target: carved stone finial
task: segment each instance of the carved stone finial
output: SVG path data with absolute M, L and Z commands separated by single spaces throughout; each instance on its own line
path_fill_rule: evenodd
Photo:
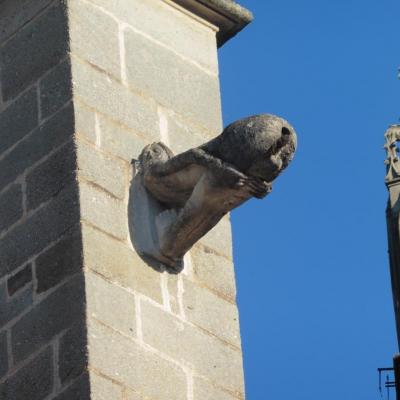
M 220 135 L 203 145 L 175 156 L 169 148 L 161 142 L 148 145 L 143 150 L 139 158 L 139 169 L 142 182 L 148 193 L 160 206 L 161 211 L 155 218 L 155 227 L 153 235 L 154 244 L 146 248 L 144 254 L 177 271 L 181 269 L 184 254 L 228 212 L 252 197 L 263 198 L 272 190 L 272 182 L 288 165 L 292 159 L 297 145 L 297 138 L 293 127 L 285 120 L 272 115 L 264 114 L 242 119 L 227 126 Z
M 400 178 L 400 165 L 399 160 L 397 143 L 400 139 L 400 125 L 391 125 L 385 133 L 385 137 L 386 141 L 384 147 L 387 153 L 387 157 L 385 161 L 387 168 L 387 173 L 384 181 L 388 184 L 392 183 Z

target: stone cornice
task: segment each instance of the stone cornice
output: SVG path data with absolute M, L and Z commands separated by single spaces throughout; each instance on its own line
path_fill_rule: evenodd
M 220 47 L 227 41 L 234 36 L 252 21 L 253 17 L 252 13 L 235 2 L 231 0 L 171 0 L 201 18 L 218 27 L 217 40 L 218 47 Z

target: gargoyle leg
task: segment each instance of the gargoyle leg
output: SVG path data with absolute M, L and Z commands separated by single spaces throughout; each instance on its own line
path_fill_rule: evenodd
M 199 181 L 195 187 L 190 198 L 185 205 L 180 211 L 175 221 L 159 234 L 160 251 L 164 256 L 173 261 L 177 265 L 169 265 L 175 269 L 180 263 L 185 253 L 202 237 L 219 222 L 222 217 L 228 212 L 250 198 L 251 196 L 246 188 L 238 189 L 221 188 L 221 186 L 215 184 L 216 179 L 211 172 L 206 172 Z

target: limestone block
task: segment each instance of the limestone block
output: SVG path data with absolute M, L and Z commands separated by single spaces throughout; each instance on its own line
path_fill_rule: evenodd
M 17 184 L 13 184 L 4 192 L 0 196 L 0 232 L 6 229 L 15 223 L 21 217 L 23 212 L 22 207 L 22 196 L 21 185 Z
M 126 239 L 128 234 L 127 221 L 127 212 L 125 204 L 108 193 L 92 185 L 82 181 L 80 184 L 80 193 L 81 215 L 82 219 L 87 221 L 114 236 L 120 239 Z
M 17 292 L 28 285 L 28 284 L 32 282 L 33 275 L 32 272 L 32 265 L 33 264 L 29 263 L 13 275 L 10 276 L 7 280 L 7 287 L 8 295 L 11 297 Z
M 177 116 L 168 116 L 168 128 L 169 146 L 174 153 L 177 154 L 198 146 L 201 145 L 209 139 L 211 138 L 206 136 L 197 128 L 193 127 L 189 127 L 184 123 L 179 120 Z
M 52 242 L 57 239 L 70 228 L 78 223 L 80 217 L 78 203 L 78 197 L 76 185 L 71 185 L 63 190 L 51 201 L 28 218 L 24 223 L 17 226 L 2 238 L 0 257 L 0 277 L 11 272 L 23 264 L 30 258 L 42 250 Z
M 182 56 L 194 61 L 206 68 L 216 73 L 218 68 L 217 53 L 215 43 L 215 30 L 176 8 L 173 4 L 157 0 L 119 0 L 115 1 L 103 0 L 92 0 L 92 2 L 100 6 L 114 15 L 120 20 L 167 46 L 171 48 Z
M 124 87 L 120 83 L 104 73 L 86 63 L 79 60 L 75 57 L 72 57 L 72 72 L 74 87 L 74 94 L 89 106 L 106 115 L 118 123 L 142 133 L 152 139 L 157 139 L 159 135 L 158 119 L 156 109 L 156 105 Z
M 58 377 L 63 385 L 68 384 L 72 381 L 80 376 L 85 370 L 87 366 L 86 329 L 85 318 L 81 318 L 73 324 L 59 340 L 58 353 Z
M 75 132 L 77 135 L 85 137 L 88 140 L 93 143 L 96 143 L 96 130 L 95 111 L 77 99 L 75 99 L 74 109 L 75 113 Z
M 137 291 L 151 298 L 162 304 L 162 298 L 160 282 L 160 274 L 152 269 L 143 262 L 138 255 L 124 244 L 93 228 L 83 224 L 82 227 L 82 232 L 84 252 L 84 260 L 85 266 L 104 276 L 109 280 L 129 289 Z
M 71 66 L 69 58 L 65 60 L 48 73 L 48 74 L 39 82 L 41 115 L 42 119 L 48 117 L 59 109 L 72 98 L 72 85 Z
M 122 400 L 122 388 L 118 385 L 111 381 L 99 375 L 92 371 L 90 375 L 90 384 L 92 400 Z
M 200 245 L 197 245 L 192 248 L 190 252 L 193 268 L 193 278 L 200 283 L 228 298 L 232 301 L 234 301 L 236 297 L 236 292 L 234 272 L 234 267 L 232 261 L 217 254 L 213 251 Z
M 131 390 L 127 389 L 125 392 L 123 400 L 145 400 L 141 395 Z
M 112 328 L 121 332 L 129 336 L 134 336 L 136 332 L 135 324 L 136 318 L 134 296 L 123 289 L 105 280 L 98 275 L 87 271 L 85 276 L 86 288 L 87 315 L 98 320 Z
M 72 138 L 74 129 L 73 118 L 73 110 L 71 106 L 62 109 L 43 125 L 38 128 L 24 140 L 20 142 L 17 146 L 0 161 L 0 188 L 10 183 L 27 168 L 31 166 L 52 151 Z
M 90 396 L 90 392 L 89 379 L 87 374 L 83 374 L 57 396 L 53 400 L 92 400 Z
M 42 400 L 53 391 L 53 356 L 51 347 L 48 347 L 21 369 L 17 370 L 10 378 L 0 385 L 0 399 L 21 400 L 27 399 L 32 400 Z
M 26 201 L 28 210 L 35 209 L 41 204 L 47 201 L 62 190 L 66 186 L 74 182 L 76 175 L 76 162 L 75 145 L 71 140 L 53 154 L 29 173 L 26 178 Z
M 0 39 L 1 43 L 11 36 L 28 22 L 32 19 L 52 2 L 52 0 L 20 0 L 18 4 L 18 8 L 15 7 L 15 0 L 3 0 L 1 10 Z
M 193 366 L 195 373 L 205 376 L 219 385 L 233 392 L 243 393 L 243 382 L 241 352 L 236 350 L 214 337 L 188 324 L 157 307 L 147 302 L 143 301 L 141 303 L 143 338 L 146 343 L 176 359 L 181 360 L 188 364 Z
M 56 1 L 54 6 L 48 8 L 45 13 L 27 25 L 8 41 L 0 50 L 1 69 L 0 76 L 1 76 L 3 99 L 8 100 L 15 96 L 34 82 L 50 69 L 58 64 L 63 57 L 67 54 L 68 48 L 68 34 L 67 19 L 64 6 L 62 2 Z
M 139 34 L 131 30 L 125 30 L 126 59 L 126 71 L 128 83 L 135 89 L 150 96 L 162 105 L 175 111 L 211 130 L 221 127 L 221 114 L 219 84 L 218 77 L 207 73 L 192 64 L 185 61 L 169 50 L 151 41 Z
M 60 240 L 48 249 L 37 258 L 35 262 L 36 266 L 36 289 L 39 294 L 50 289 L 60 283 L 65 279 L 70 276 L 81 271 L 83 265 L 82 258 L 82 252 L 81 235 L 78 229 L 74 229 L 69 232 Z
M 225 217 L 211 230 L 199 241 L 210 248 L 215 250 L 218 253 L 232 259 L 232 242 L 231 225 L 228 217 Z
M 90 367 L 94 368 L 106 376 L 128 387 L 138 391 L 152 400 L 163 400 L 167 399 L 182 400 L 186 400 L 186 378 L 182 370 L 172 363 L 162 358 L 157 354 L 142 347 L 135 342 L 95 322 L 90 320 L 88 328 L 88 339 L 89 361 Z
M 127 190 L 128 178 L 128 165 L 120 160 L 111 157 L 104 153 L 100 152 L 93 146 L 78 140 L 76 143 L 77 148 L 78 168 L 78 176 L 81 177 L 98 185 L 105 189 L 119 199 L 123 199 Z
M 71 52 L 78 55 L 103 70 L 107 71 L 115 77 L 119 79 L 121 74 L 118 33 L 118 23 L 111 17 L 89 3 L 81 0 L 68 0 L 68 6 L 70 41 L 70 46 Z
M 31 131 L 38 125 L 38 110 L 36 89 L 33 87 L 12 103 L 4 110 L 0 113 L 0 130 L 1 134 L 0 149 L 0 154 L 7 150 Z
M 24 315 L 12 328 L 11 334 L 12 338 L 12 349 L 15 362 L 21 361 L 50 341 L 55 336 L 71 325 L 78 318 L 83 315 L 84 303 L 84 293 L 82 277 L 79 276 L 69 281 L 34 307 L 31 311 Z
M 19 315 L 29 307 L 33 304 L 32 286 L 28 287 L 24 290 L 14 296 L 7 303 L 6 296 L 6 286 L 4 282 L 0 287 L 0 300 L 2 305 L 0 309 L 0 326 L 4 325 Z
M 240 340 L 238 314 L 237 306 L 217 296 L 208 290 L 197 285 L 187 280 L 184 281 L 183 301 L 186 319 L 191 322 L 203 328 L 224 340 L 225 340 L 240 348 Z
M 216 387 L 209 382 L 199 377 L 195 376 L 194 379 L 194 393 L 193 400 L 236 400 L 243 397 L 234 397 L 230 394 Z
M 7 333 L 8 332 L 4 331 L 0 334 L 0 361 L 1 359 L 0 366 L 0 379 L 7 373 L 8 369 L 8 352 L 7 337 Z
M 147 140 L 151 140 L 151 138 L 145 139 L 137 135 L 132 131 L 126 129 L 119 124 L 115 123 L 101 115 L 99 115 L 100 147 L 106 151 L 111 153 L 129 162 L 133 159 L 137 159 L 145 145 L 148 144 Z

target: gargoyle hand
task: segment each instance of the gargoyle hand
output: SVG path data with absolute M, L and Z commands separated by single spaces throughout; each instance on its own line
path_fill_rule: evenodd
M 255 197 L 259 199 L 262 199 L 272 191 L 272 184 L 267 182 L 260 178 L 254 177 L 248 177 L 245 183 L 245 184 L 249 189 L 250 194 Z
M 221 162 L 219 166 L 214 169 L 214 174 L 218 177 L 218 181 L 219 185 L 227 187 L 233 189 L 237 189 L 241 188 L 245 186 L 248 179 L 248 177 L 244 174 L 239 171 L 233 166 L 226 163 Z

